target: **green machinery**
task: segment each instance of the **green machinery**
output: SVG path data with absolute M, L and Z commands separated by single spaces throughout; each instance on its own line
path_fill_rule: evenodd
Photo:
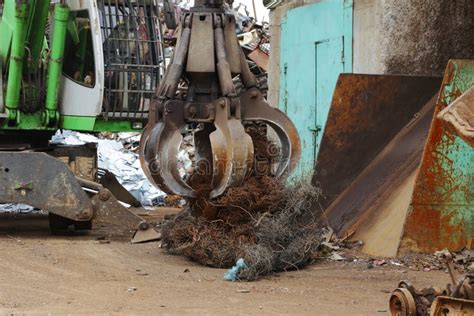
M 25 203 L 48 211 L 56 215 L 55 226 L 65 226 L 72 223 L 79 227 L 88 227 L 100 208 L 100 201 L 109 203 L 109 190 L 93 182 L 94 176 L 78 181 L 65 165 L 49 154 L 56 152 L 48 146 L 49 139 L 59 129 L 66 129 L 93 132 L 141 131 L 147 119 L 149 106 L 165 66 L 157 0 L 114 1 L 108 0 L 67 1 L 7 0 L 0 3 L 0 202 Z M 96 193 L 102 192 L 99 199 L 90 199 L 80 187 L 87 187 Z M 73 157 L 62 150 L 62 155 Z
M 89 227 L 94 216 L 109 208 L 102 207 L 112 196 L 120 197 L 122 190 L 107 193 L 95 183 L 95 177 L 76 180 L 63 164 L 42 152 L 50 149 L 48 141 L 57 128 L 92 132 L 141 130 L 147 122 L 141 141 L 140 150 L 142 166 L 150 181 L 166 192 L 192 198 L 206 194 L 212 197 L 220 196 L 229 187 L 241 184 L 254 168 L 259 173 L 255 159 L 260 154 L 255 150 L 250 125 L 264 131 L 271 128 L 280 146 L 272 175 L 279 177 L 290 173 L 298 163 L 301 149 L 297 129 L 286 115 L 268 104 L 259 90 L 259 84 L 249 67 L 236 35 L 234 15 L 226 13 L 223 1 L 197 1 L 189 13 L 185 14 L 177 30 L 178 38 L 176 49 L 160 85 L 159 78 L 165 67 L 157 0 L 111 0 L 57 1 L 53 4 L 40 0 L 18 1 L 9 0 L 3 6 L 0 24 L 2 89 L 3 95 L 0 105 L 0 147 L 5 150 L 0 156 L 0 196 L 0 202 L 24 203 L 49 211 L 53 226 Z M 178 171 L 178 150 L 185 130 L 193 131 L 198 168 L 192 179 L 202 178 L 195 187 L 185 182 Z M 52 154 L 68 161 L 77 161 L 75 154 L 56 153 Z M 81 187 L 98 193 L 91 201 L 87 198 Z M 202 183 L 210 183 L 210 193 L 198 187 Z M 245 89 L 235 89 L 234 80 L 240 81 Z M 30 152 L 16 152 L 25 149 Z M 109 217 L 118 218 L 114 213 Z
M 145 0 L 141 1 L 69 1 L 51 4 L 47 1 L 14 1 L 6 0 L 3 6 L 0 24 L 0 58 L 3 96 L 0 100 L 1 126 L 3 131 L 16 130 L 47 130 L 54 131 L 58 128 L 87 131 L 124 131 L 142 128 L 147 116 L 149 102 L 159 82 L 160 75 L 164 68 L 163 51 L 156 1 Z

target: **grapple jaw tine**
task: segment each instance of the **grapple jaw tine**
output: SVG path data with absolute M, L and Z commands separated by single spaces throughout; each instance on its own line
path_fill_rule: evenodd
M 145 157 L 145 150 L 149 135 L 152 128 L 152 126 L 148 125 L 147 125 L 143 131 L 141 137 L 140 136 L 139 153 L 139 157 L 141 166 L 147 179 L 152 179 L 151 172 L 149 169 L 148 162 Z
M 265 100 L 259 90 L 254 88 L 248 90 L 240 97 L 240 101 L 242 110 L 242 121 L 262 121 L 269 125 L 276 133 L 279 139 L 281 146 L 281 157 L 274 175 L 277 177 L 291 173 L 291 171 L 295 169 L 299 161 L 301 154 L 301 145 L 296 127 L 286 115 L 278 109 L 270 106 Z
M 211 190 L 211 184 L 213 172 L 213 156 L 211 143 L 210 138 L 210 133 L 215 132 L 215 127 L 211 124 L 205 124 L 204 128 L 195 132 L 194 135 L 195 159 L 194 173 L 191 177 L 191 186 L 199 185 L 200 186 L 198 190 L 200 195 L 204 194 L 208 194 Z M 196 177 L 198 177 L 196 182 Z
M 182 21 L 182 31 L 177 34 L 182 37 L 178 43 L 172 63 L 158 89 L 155 101 L 150 107 L 148 127 L 144 133 L 140 151 L 142 164 L 146 174 L 154 183 L 166 192 L 193 198 L 201 197 L 214 198 L 224 193 L 228 188 L 242 184 L 246 177 L 251 173 L 254 160 L 254 142 L 245 129 L 244 124 L 262 122 L 271 127 L 277 133 L 281 147 L 281 160 L 273 166 L 269 165 L 265 170 L 276 169 L 275 176 L 282 176 L 292 171 L 298 163 L 301 153 L 301 146 L 296 128 L 284 113 L 268 105 L 258 89 L 256 79 L 250 70 L 245 57 L 238 43 L 234 30 L 235 18 L 226 12 L 221 5 L 209 7 L 205 5 L 198 10 L 187 13 Z M 194 132 L 195 151 L 194 172 L 186 182 L 181 179 L 178 170 L 177 155 L 182 138 L 181 131 L 187 124 L 194 129 L 200 129 Z M 234 80 L 238 74 L 246 91 L 239 96 L 234 85 Z M 180 81 L 188 86 L 186 90 L 177 94 Z M 257 145 L 259 139 L 254 138 Z
M 151 130 L 144 133 L 143 154 L 144 159 L 141 160 L 143 164 L 143 168 L 157 186 L 167 193 L 172 194 L 177 194 L 185 197 L 196 198 L 196 193 L 181 177 L 179 173 L 178 162 L 177 158 L 180 145 L 182 141 L 181 129 L 185 124 L 182 118 L 179 114 L 173 116 L 173 112 L 169 112 L 164 117 L 163 122 L 159 122 L 152 127 Z
M 301 155 L 300 141 L 295 127 L 284 113 L 275 108 L 269 106 L 257 89 L 252 88 L 243 94 L 238 100 L 229 98 L 220 98 L 212 103 L 213 119 L 211 123 L 205 123 L 204 128 L 194 133 L 196 156 L 195 172 L 190 185 L 183 180 L 179 173 L 177 156 L 182 139 L 181 130 L 187 125 L 183 113 L 184 106 L 182 101 L 168 101 L 165 105 L 163 118 L 152 126 L 148 126 L 142 136 L 140 152 L 142 165 L 147 176 L 166 193 L 175 194 L 190 198 L 194 198 L 204 194 L 214 198 L 224 193 L 228 188 L 242 184 L 253 167 L 254 149 L 252 138 L 246 132 L 242 122 L 263 122 L 272 128 L 277 134 L 281 148 L 281 156 L 273 174 L 278 177 L 289 173 L 294 169 Z M 200 185 L 204 183 L 211 183 L 207 188 L 196 187 L 196 183 Z
M 250 136 L 246 133 L 241 121 L 235 118 L 229 118 L 230 114 L 230 110 L 229 103 L 224 100 L 221 100 L 216 110 L 216 117 L 214 123 L 216 130 L 210 134 L 210 138 L 213 157 L 213 166 L 212 189 L 210 194 L 210 198 L 216 197 L 224 193 L 227 188 L 241 184 L 244 180 L 252 165 L 253 159 L 253 144 Z

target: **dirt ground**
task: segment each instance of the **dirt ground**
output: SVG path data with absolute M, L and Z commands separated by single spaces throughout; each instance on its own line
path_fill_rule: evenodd
M 389 293 L 401 279 L 409 279 L 417 288 L 434 284 L 444 286 L 448 281 L 448 275 L 441 271 L 410 271 L 406 268 L 390 266 L 367 269 L 365 265 L 339 262 L 325 262 L 310 266 L 302 270 L 278 274 L 255 282 L 228 282 L 223 280 L 224 270 L 203 267 L 180 257 L 168 255 L 160 248 L 158 242 L 134 245 L 124 241 L 101 241 L 90 235 L 76 236 L 50 236 L 45 229 L 37 231 L 0 231 L 0 314 L 128 314 L 207 314 L 211 315 L 234 314 L 365 315 L 389 315 L 388 306 Z

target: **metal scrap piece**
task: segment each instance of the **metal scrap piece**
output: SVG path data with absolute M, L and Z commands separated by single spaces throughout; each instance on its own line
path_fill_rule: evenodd
M 438 114 L 437 118 L 441 120 L 447 126 L 471 146 L 474 147 L 474 84 L 473 86 Z

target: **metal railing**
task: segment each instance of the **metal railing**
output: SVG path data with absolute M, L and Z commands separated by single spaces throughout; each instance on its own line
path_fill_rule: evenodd
M 159 16 L 160 9 L 157 0 L 99 0 L 100 22 L 103 40 L 103 45 L 105 72 L 103 114 L 105 119 L 134 119 L 139 120 L 147 118 L 149 105 L 166 67 L 164 55 L 164 48 L 162 40 L 162 31 Z

